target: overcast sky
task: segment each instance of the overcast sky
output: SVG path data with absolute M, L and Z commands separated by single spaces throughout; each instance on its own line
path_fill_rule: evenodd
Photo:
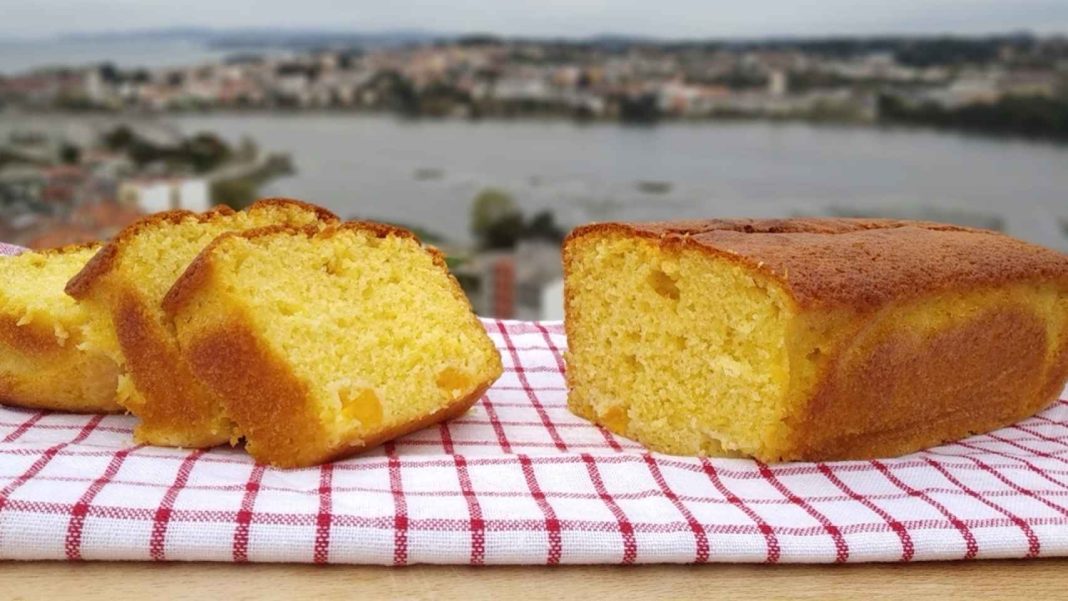
M 75 31 L 100 31 L 178 26 L 323 28 L 368 31 L 403 28 L 414 28 L 453 33 L 481 31 L 510 35 L 544 35 L 583 36 L 607 32 L 669 37 L 750 37 L 754 36 L 901 33 L 976 33 L 1030 30 L 1042 33 L 1068 32 L 1068 0 L 547 0 L 14 0 L 0 0 L 0 37 L 35 37 Z

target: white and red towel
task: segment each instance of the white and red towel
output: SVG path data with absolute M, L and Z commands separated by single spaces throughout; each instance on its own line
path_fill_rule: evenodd
M 317 468 L 285 471 L 257 465 L 238 449 L 188 451 L 131 444 L 132 417 L 67 415 L 0 407 L 0 559 L 117 560 L 406 564 L 516 564 L 694 562 L 849 562 L 1068 556 L 1068 400 L 1010 428 L 905 457 L 875 461 L 767 465 L 751 460 L 682 458 L 649 453 L 633 442 L 615 436 L 567 412 L 562 352 L 566 344 L 560 323 L 483 321 L 503 355 L 506 373 L 467 415 L 395 441 L 361 456 Z

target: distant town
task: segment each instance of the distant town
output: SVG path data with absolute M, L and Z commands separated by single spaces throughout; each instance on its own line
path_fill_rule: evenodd
M 388 111 L 409 116 L 478 118 L 551 116 L 578 119 L 650 123 L 662 119 L 761 118 L 864 122 L 901 122 L 1068 139 L 1068 38 L 1019 34 L 978 38 L 956 37 L 847 38 L 753 41 L 662 42 L 609 37 L 586 41 L 514 40 L 482 35 L 363 47 L 343 37 L 278 38 L 289 50 L 256 53 L 252 36 L 213 40 L 233 52 L 219 62 L 162 68 L 120 68 L 108 63 L 78 68 L 48 68 L 0 78 L 0 106 L 36 110 L 103 111 L 303 110 Z
M 16 130 L 0 141 L 0 240 L 39 248 L 107 238 L 143 214 L 168 209 L 202 210 L 219 203 L 241 208 L 259 196 L 260 185 L 292 170 L 291 158 L 246 139 L 234 144 L 209 131 L 187 136 L 145 116 L 225 111 L 335 111 L 339 113 L 390 113 L 409 118 L 492 119 L 529 118 L 610 121 L 644 126 L 667 120 L 763 119 L 878 124 L 903 124 L 1068 141 L 1068 38 L 1014 35 L 982 38 L 951 37 L 795 40 L 744 42 L 660 42 L 614 38 L 580 41 L 511 40 L 482 35 L 363 46 L 313 38 L 258 53 L 247 38 L 225 42 L 230 55 L 217 61 L 176 67 L 130 68 L 108 63 L 76 67 L 49 67 L 0 77 L 0 115 L 84 114 L 109 123 L 79 140 L 32 129 Z M 471 201 L 471 229 L 476 244 L 461 248 L 424 230 L 423 237 L 446 248 L 455 271 L 479 312 L 505 317 L 556 318 L 560 312 L 559 241 L 565 232 L 549 212 L 525 216 L 506 190 L 486 189 Z M 667 182 L 642 182 L 643 191 L 654 194 Z M 415 177 L 435 177 L 433 170 L 421 170 Z M 1068 220 L 1056 225 L 1068 235 Z

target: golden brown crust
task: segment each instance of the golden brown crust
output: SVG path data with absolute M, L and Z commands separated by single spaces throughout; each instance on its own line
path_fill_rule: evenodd
M 257 207 L 270 206 L 295 206 L 315 213 L 318 220 L 323 223 L 331 223 L 338 222 L 341 220 L 337 215 L 325 208 L 302 200 L 288 197 L 269 197 L 258 200 L 251 205 L 245 210 L 251 210 Z
M 469 395 L 454 401 L 436 412 L 382 431 L 358 443 L 338 449 L 329 443 L 327 434 L 321 429 L 317 407 L 306 384 L 293 374 L 288 364 L 274 353 L 243 320 L 232 319 L 212 327 L 209 331 L 196 333 L 186 346 L 185 353 L 196 375 L 204 381 L 210 383 L 223 399 L 228 413 L 242 428 L 241 434 L 251 441 L 246 449 L 258 461 L 285 468 L 313 465 L 353 455 L 388 440 L 464 413 L 479 399 L 491 383 L 485 383 Z
M 317 405 L 311 397 L 307 384 L 294 375 L 288 363 L 281 358 L 248 326 L 249 320 L 241 317 L 239 308 L 232 308 L 235 313 L 207 328 L 189 333 L 190 338 L 183 340 L 183 355 L 200 381 L 209 383 L 224 404 L 228 416 L 243 429 L 237 434 L 246 436 L 248 452 L 259 461 L 281 467 L 307 466 L 351 456 L 381 443 L 466 412 L 484 393 L 493 382 L 483 382 L 470 394 L 451 402 L 434 413 L 383 430 L 361 441 L 339 448 L 329 443 L 329 435 L 321 429 Z M 163 309 L 172 320 L 210 286 L 214 251 L 227 240 L 240 237 L 250 239 L 281 234 L 327 238 L 346 230 L 369 232 L 380 238 L 395 236 L 420 242 L 413 233 L 405 229 L 375 222 L 352 221 L 320 229 L 313 227 L 272 226 L 223 234 L 205 248 L 172 287 L 163 301 Z M 429 249 L 437 266 L 445 269 L 444 256 L 435 249 Z M 468 301 L 454 282 L 458 298 Z
M 115 413 L 122 411 L 115 398 L 115 382 L 118 376 L 118 367 L 104 356 L 79 349 L 76 339 L 69 339 L 64 343 L 56 335 L 55 324 L 37 320 L 20 324 L 21 315 L 0 314 L 0 403 L 27 408 L 71 412 Z M 95 242 L 26 251 L 30 255 L 59 256 L 98 248 L 100 244 Z
M 0 404 L 33 409 L 78 413 L 120 413 L 124 411 L 115 398 L 115 382 L 119 374 L 118 367 L 106 357 L 87 354 L 72 346 L 60 347 L 51 333 L 27 332 L 28 326 L 15 326 L 13 322 L 5 317 L 0 317 L 0 346 L 6 347 L 0 359 Z
M 73 412 L 116 413 L 122 411 L 115 398 L 114 385 L 119 373 L 116 365 L 105 357 L 80 351 L 72 341 L 62 346 L 51 328 L 35 323 L 18 325 L 18 318 L 11 315 L 0 315 L 0 346 L 3 350 L 0 359 L 0 404 L 29 408 Z
M 818 323 L 830 333 L 817 341 L 821 359 L 812 388 L 792 391 L 800 395 L 784 423 L 785 441 L 775 443 L 775 454 L 758 455 L 764 461 L 862 459 L 898 455 L 1002 427 L 1033 414 L 1057 399 L 1068 376 L 1068 318 L 1057 319 L 1058 306 L 1068 308 L 1068 256 L 993 232 L 931 223 L 888 220 L 803 219 L 799 220 L 719 220 L 641 224 L 608 223 L 578 227 L 563 246 L 565 279 L 571 277 L 578 239 L 590 236 L 635 236 L 659 242 L 661 249 L 703 252 L 744 265 L 781 283 L 806 323 Z M 582 402 L 572 386 L 570 408 L 620 434 L 629 435 L 627 423 L 611 424 Z M 570 293 L 565 298 L 568 334 L 577 327 Z M 909 316 L 930 317 L 929 330 L 919 330 Z M 794 360 L 805 361 L 808 349 L 802 349 Z
M 777 220 L 748 219 L 634 223 L 604 223 L 588 225 L 575 229 L 564 243 L 588 235 L 619 234 L 659 240 L 662 247 L 690 248 L 738 261 L 780 280 L 800 307 L 840 306 L 862 311 L 871 310 L 890 302 L 913 298 L 940 291 L 962 291 L 1023 281 L 1068 280 L 1068 255 L 989 231 L 930 222 L 879 219 L 809 218 Z
M 11 374 L 0 373 L 0 405 L 37 410 L 76 414 L 121 414 L 126 410 L 116 403 L 95 402 L 82 396 L 68 399 L 57 397 L 55 391 L 42 386 L 33 386 Z M 62 378 L 62 374 L 57 373 L 52 375 Z
M 258 461 L 285 466 L 312 463 L 318 455 L 309 456 L 307 450 L 315 442 L 324 439 L 306 384 L 293 376 L 287 365 L 262 344 L 256 334 L 244 324 L 233 320 L 201 334 L 185 344 L 185 356 L 194 373 L 201 381 L 208 382 L 218 394 L 230 418 L 243 425 L 236 434 L 254 441 L 263 440 L 262 448 L 247 443 L 246 448 Z M 264 415 L 272 416 L 271 420 L 260 419 Z
M 87 242 L 70 244 L 58 247 L 40 248 L 29 250 L 24 252 L 46 255 L 61 255 L 88 250 L 98 249 L 103 244 L 97 240 L 91 242 Z
M 140 419 L 134 435 L 141 442 L 198 448 L 218 445 L 230 440 L 231 434 L 228 422 L 221 413 L 221 405 L 218 399 L 194 377 L 171 336 L 148 311 L 138 296 L 127 291 L 119 292 L 113 312 L 116 333 L 131 368 L 127 372 L 139 393 L 151 401 L 130 408 Z
M 370 221 L 358 221 L 347 221 L 337 226 L 337 230 L 342 230 L 365 231 L 373 233 L 379 238 L 384 238 L 391 235 L 401 238 L 411 239 L 421 244 L 419 238 L 411 231 L 401 227 L 393 225 Z
M 20 325 L 18 323 L 19 319 L 12 315 L 0 314 L 0 343 L 11 348 L 15 348 L 25 353 L 38 356 L 63 350 L 56 338 L 54 331 L 50 328 L 43 328 L 35 323 Z
M 108 307 L 132 386 L 131 394 L 122 401 L 141 420 L 134 434 L 138 440 L 155 444 L 188 447 L 207 447 L 225 443 L 232 438 L 232 425 L 223 413 L 222 405 L 209 389 L 197 380 L 184 360 L 174 336 L 159 319 L 158 308 L 140 293 L 136 282 L 119 281 L 108 288 Z M 140 233 L 163 225 L 187 222 L 205 223 L 236 214 L 231 208 L 220 206 L 200 214 L 182 210 L 159 213 L 145 217 L 126 228 L 101 250 L 67 285 L 67 293 L 78 299 L 86 299 L 107 275 L 116 269 L 124 248 Z M 293 199 L 273 198 L 254 203 L 248 210 L 253 211 L 267 207 L 290 207 L 314 215 L 323 223 L 335 223 L 338 219 L 326 209 Z
M 200 224 L 220 216 L 234 214 L 233 210 L 225 206 L 220 206 L 203 213 L 197 213 L 186 210 L 177 210 L 155 213 L 139 219 L 122 230 L 109 242 L 87 263 L 85 267 L 68 282 L 65 291 L 69 296 L 80 300 L 86 297 L 94 285 L 115 267 L 119 249 L 123 244 L 143 230 L 165 223 L 177 224 L 186 219 L 196 219 Z
M 355 445 L 329 456 L 324 460 L 329 461 L 346 458 L 373 448 L 383 443 L 417 431 L 434 424 L 444 422 L 465 414 L 485 393 L 493 383 L 487 382 L 482 384 L 466 396 L 456 399 L 434 413 L 421 416 L 417 419 L 383 430 Z
M 1026 306 L 995 307 L 972 318 L 965 318 L 925 339 L 892 324 L 866 326 L 859 336 L 835 354 L 805 408 L 789 420 L 792 434 L 791 450 L 774 460 L 816 460 L 861 459 L 897 455 L 1002 427 L 1037 412 L 1055 400 L 1062 387 L 1049 387 L 1046 378 L 1047 325 Z

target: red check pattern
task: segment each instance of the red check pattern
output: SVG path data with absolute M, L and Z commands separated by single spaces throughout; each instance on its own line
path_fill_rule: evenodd
M 560 324 L 485 320 L 486 329 L 501 351 L 506 373 L 467 415 L 389 443 L 362 456 L 316 468 L 284 471 L 257 465 L 238 449 L 190 451 L 133 445 L 131 417 L 79 416 L 0 407 L 0 559 L 34 559 L 419 564 L 529 564 L 691 562 L 865 562 L 1068 555 L 1068 401 L 1061 400 L 1042 413 L 1007 429 L 900 458 L 872 461 L 767 465 L 750 460 L 681 458 L 650 453 L 567 412 L 562 353 L 566 343 Z

